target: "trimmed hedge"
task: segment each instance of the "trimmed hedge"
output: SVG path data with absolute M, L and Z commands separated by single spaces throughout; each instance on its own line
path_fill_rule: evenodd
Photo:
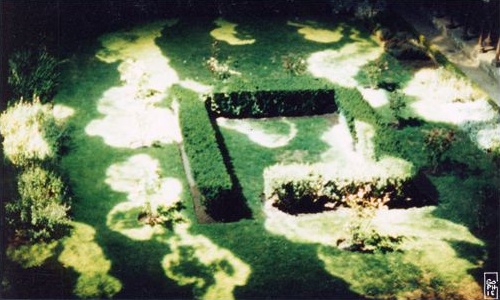
M 376 112 L 364 98 L 358 90 L 354 88 L 347 88 L 339 86 L 335 88 L 335 100 L 339 108 L 339 111 L 344 114 L 345 117 L 352 135 L 355 140 L 357 139 L 354 123 L 355 119 L 362 121 L 374 126 L 377 131 L 379 126 L 386 124 L 378 117 Z
M 190 163 L 194 178 L 200 191 L 202 198 L 202 202 L 211 216 L 217 219 L 225 220 L 228 216 L 225 215 L 226 205 L 231 205 L 229 200 L 235 196 L 235 191 L 232 180 L 224 161 L 209 114 L 205 107 L 205 104 L 196 93 L 175 86 L 172 89 L 180 100 L 180 125 L 183 137 L 183 143 Z
M 334 90 L 330 89 L 320 89 L 318 90 L 299 90 L 291 91 L 287 90 L 275 91 L 246 91 L 227 93 L 216 93 L 207 99 L 209 105 L 212 113 L 218 116 L 229 118 L 257 118 L 272 117 L 295 116 L 302 116 L 322 114 L 335 112 L 337 109 L 334 98 Z
M 264 172 L 264 193 L 267 199 L 273 201 L 273 205 L 284 211 L 292 214 L 317 212 L 325 210 L 327 202 L 334 206 L 345 205 L 342 197 L 355 193 L 361 187 L 370 186 L 369 195 L 382 198 L 386 193 L 390 195 L 390 201 L 389 206 L 404 206 L 415 193 L 412 181 L 415 176 L 414 169 L 409 165 L 402 168 L 397 172 L 393 170 L 390 163 L 374 168 L 355 166 L 339 170 L 329 163 L 306 165 L 301 164 L 277 165 L 266 168 Z

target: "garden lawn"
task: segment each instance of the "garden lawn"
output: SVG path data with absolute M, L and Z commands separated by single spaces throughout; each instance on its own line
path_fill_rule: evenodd
M 450 151 L 451 159 L 466 164 L 465 172 L 470 182 L 457 190 L 458 175 L 450 170 L 429 177 L 440 198 L 437 205 L 420 208 L 381 210 L 373 220 L 373 225 L 383 233 L 404 236 L 400 251 L 373 254 L 344 251 L 337 248 L 336 241 L 340 233 L 346 231 L 351 215 L 348 209 L 294 216 L 285 213 L 262 201 L 264 168 L 277 164 L 329 162 L 352 153 L 352 139 L 347 130 L 333 130 L 340 138 L 328 134 L 339 125 L 339 114 L 294 118 L 217 120 L 246 201 L 252 212 L 252 218 L 233 223 L 197 224 L 178 146 L 181 141 L 177 121 L 176 100 L 168 91 L 174 83 L 202 94 L 211 91 L 222 92 L 333 87 L 333 84 L 362 88 L 357 79 L 364 65 L 380 56 L 383 49 L 355 24 L 344 21 L 295 21 L 275 19 L 256 22 L 245 20 L 181 20 L 150 24 L 126 31 L 109 34 L 66 63 L 62 87 L 54 102 L 74 112 L 67 120 L 71 129 L 71 146 L 62 161 L 62 168 L 70 183 L 73 199 L 72 211 L 75 229 L 52 253 L 56 260 L 71 270 L 72 293 L 81 297 L 154 298 L 202 298 L 219 299 L 242 298 L 355 298 L 372 297 L 447 298 L 451 297 L 476 298 L 481 295 L 481 287 L 474 277 L 494 253 L 487 252 L 488 239 L 476 233 L 480 219 L 470 207 L 475 207 L 479 216 L 483 199 L 477 196 L 478 184 L 493 186 L 494 168 L 490 160 L 464 132 L 460 143 Z M 383 154 L 397 158 L 424 170 L 427 166 L 423 148 L 426 129 L 448 126 L 460 131 L 456 124 L 449 125 L 440 123 L 416 104 L 409 107 L 408 114 L 423 118 L 425 125 L 377 132 L 365 141 L 371 156 Z M 138 222 L 138 213 L 147 199 L 156 204 L 179 200 L 184 203 L 186 221 L 171 231 L 159 226 L 153 227 Z M 212 55 L 241 75 L 232 75 L 225 81 L 214 78 L 205 64 Z M 283 56 L 296 53 L 307 61 L 307 70 L 295 76 L 283 67 Z M 373 99 L 375 110 L 390 119 L 386 102 Z M 458 151 L 467 152 L 477 160 L 463 162 L 457 156 Z M 413 94 L 411 83 L 405 91 L 418 99 L 424 95 Z M 399 140 L 396 146 L 383 143 Z M 408 68 L 410 76 L 420 76 Z M 326 64 L 334 69 L 318 68 Z M 149 182 L 155 183 L 158 188 L 152 189 Z M 476 162 L 480 171 L 473 172 Z M 405 78 L 402 87 L 410 80 Z

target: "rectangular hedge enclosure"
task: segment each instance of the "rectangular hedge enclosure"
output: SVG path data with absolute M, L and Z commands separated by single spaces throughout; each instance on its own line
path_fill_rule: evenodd
M 383 122 L 357 89 L 333 86 L 329 88 L 323 88 L 316 90 L 250 91 L 223 93 L 214 93 L 203 99 L 199 95 L 178 86 L 172 88 L 180 100 L 180 121 L 186 153 L 190 162 L 194 178 L 202 196 L 202 202 L 209 214 L 215 219 L 221 221 L 233 221 L 249 215 L 241 212 L 248 210 L 223 139 L 216 122 L 216 117 L 237 118 L 251 118 L 309 116 L 340 112 L 345 116 L 352 135 L 356 139 L 355 119 L 368 123 L 378 131 L 382 130 L 388 125 Z M 359 180 L 333 172 L 337 175 L 327 178 L 310 166 L 303 172 L 297 172 L 302 177 L 290 176 L 273 167 L 265 171 L 265 195 L 269 199 L 279 197 L 298 198 L 289 201 L 304 202 L 304 198 L 315 202 L 314 193 L 319 192 L 306 187 L 320 185 L 323 197 L 326 202 L 331 202 L 342 197 L 346 192 L 358 187 L 369 185 L 373 186 L 375 194 L 390 192 L 394 195 L 394 201 L 399 202 L 415 191 L 413 187 L 414 172 L 409 172 L 402 178 L 393 177 L 381 178 L 376 176 Z M 298 166 L 290 166 L 289 170 L 295 170 Z M 329 167 L 322 165 L 322 170 Z M 390 139 L 385 141 L 391 143 Z

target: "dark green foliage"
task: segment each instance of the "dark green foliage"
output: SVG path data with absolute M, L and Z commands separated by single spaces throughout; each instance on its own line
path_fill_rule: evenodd
M 18 179 L 18 187 L 19 199 L 9 203 L 6 206 L 7 220 L 8 224 L 15 228 L 15 237 L 23 240 L 32 241 L 48 240 L 60 238 L 66 234 L 69 227 L 69 220 L 67 213 L 69 209 L 70 201 L 67 191 L 62 181 L 57 175 L 38 166 L 34 166 L 27 169 L 21 173 Z
M 285 178 L 277 178 L 269 180 L 265 183 L 270 187 L 266 189 L 270 195 L 268 195 L 273 201 L 273 205 L 281 210 L 291 214 L 319 212 L 341 206 L 353 206 L 345 201 L 345 197 L 349 195 L 356 194 L 362 187 L 366 189 L 366 199 L 377 199 L 382 198 L 387 195 L 388 206 L 401 206 L 401 203 L 406 202 L 418 196 L 412 188 L 412 177 L 404 178 L 380 178 L 376 177 L 369 181 L 362 181 L 353 179 L 339 178 L 326 179 L 320 176 L 315 176 L 312 174 L 308 177 L 299 179 Z
M 211 120 L 204 103 L 197 94 L 181 89 L 177 89 L 180 100 L 180 126 L 182 131 L 184 147 L 190 163 L 194 178 L 202 196 L 202 200 L 209 213 L 215 217 L 218 213 L 217 210 L 223 206 L 233 194 L 233 185 L 217 142 L 216 134 L 211 124 Z
M 327 189 L 327 187 L 322 186 L 322 182 L 312 180 L 304 179 L 305 180 L 290 181 L 282 183 L 279 188 L 274 191 L 275 200 L 273 205 L 281 210 L 291 214 L 308 213 L 312 213 L 324 211 L 326 209 L 325 205 L 328 203 L 335 203 L 338 198 L 333 199 L 331 194 L 329 195 L 325 195 L 323 190 Z
M 55 94 L 59 75 L 58 66 L 59 62 L 44 49 L 36 51 L 30 50 L 24 50 L 15 52 L 9 60 L 9 71 L 8 82 L 12 90 L 14 97 L 18 99 L 20 98 L 29 99 L 40 98 L 42 102 L 49 102 Z
M 389 106 L 398 122 L 401 120 L 402 116 L 401 117 L 402 110 L 406 107 L 406 103 L 404 94 L 398 91 L 395 91 L 390 94 L 389 99 Z
M 234 118 L 252 118 L 286 116 L 301 116 L 321 114 L 335 112 L 337 108 L 334 99 L 334 91 L 330 89 L 322 89 L 318 90 L 275 91 L 257 91 L 251 92 L 247 91 L 237 92 L 226 94 L 219 93 L 215 94 L 207 100 L 213 113 L 219 116 Z
M 354 127 L 354 120 L 356 119 L 361 121 L 366 122 L 372 125 L 377 129 L 377 125 L 384 125 L 381 120 L 377 116 L 375 111 L 364 99 L 362 95 L 356 88 L 335 87 L 335 101 L 338 106 L 341 113 L 343 113 L 345 117 L 352 135 L 356 140 L 356 133 Z

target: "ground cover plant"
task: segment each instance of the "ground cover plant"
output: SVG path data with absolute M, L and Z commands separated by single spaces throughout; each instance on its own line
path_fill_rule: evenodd
M 193 298 L 220 299 L 243 298 L 457 298 L 467 299 L 481 297 L 481 285 L 473 275 L 495 266 L 495 217 L 491 209 L 498 191 L 494 164 L 487 151 L 498 151 L 488 132 L 498 129 L 498 117 L 482 93 L 466 83 L 467 79 L 438 67 L 416 67 L 383 54 L 384 48 L 357 23 L 347 20 L 294 20 L 275 18 L 256 23 L 243 17 L 231 19 L 184 19 L 159 21 L 106 34 L 65 65 L 63 81 L 54 103 L 73 112 L 66 118 L 72 129 L 69 149 L 58 164 L 67 176 L 73 195 L 71 231 L 56 244 L 20 248 L 11 255 L 11 267 L 10 293 L 18 297 L 51 296 L 58 298 Z M 405 199 L 399 209 L 388 209 L 388 190 L 377 191 L 363 181 L 339 194 L 348 205 L 323 206 L 313 212 L 290 214 L 272 205 L 265 188 L 274 170 L 296 167 L 295 174 L 317 172 L 319 165 L 343 174 L 353 169 L 356 177 L 392 171 L 397 181 L 423 174 L 416 184 L 425 202 L 415 206 Z M 218 115 L 210 100 L 220 95 L 227 101 L 235 93 L 243 106 L 252 104 L 251 95 L 282 93 L 275 97 L 312 90 L 333 91 L 334 108 L 311 115 Z M 194 204 L 193 181 L 209 202 L 230 190 L 222 204 L 227 207 L 240 200 L 251 209 L 251 216 L 226 223 L 200 224 Z M 367 85 L 363 78 L 381 57 L 401 71 L 391 74 L 391 84 Z M 443 149 L 429 148 L 428 132 L 454 130 L 454 140 Z M 144 222 L 144 212 L 175 221 L 164 227 L 164 222 Z M 391 126 L 398 117 L 420 120 L 413 126 Z M 206 67 L 212 56 L 228 68 L 219 70 Z M 54 291 L 48 293 L 34 287 L 50 283 Z M 402 94 L 396 107 L 389 99 L 394 92 Z M 190 167 L 181 159 L 184 146 Z M 33 288 L 15 289 L 28 281 Z M 306 65 L 293 66 L 295 56 Z M 42 278 L 35 276 L 41 271 L 52 275 Z M 428 110 L 424 104 L 430 100 L 434 105 Z M 35 254 L 44 253 L 44 261 Z M 290 56 L 290 44 L 295 52 Z

